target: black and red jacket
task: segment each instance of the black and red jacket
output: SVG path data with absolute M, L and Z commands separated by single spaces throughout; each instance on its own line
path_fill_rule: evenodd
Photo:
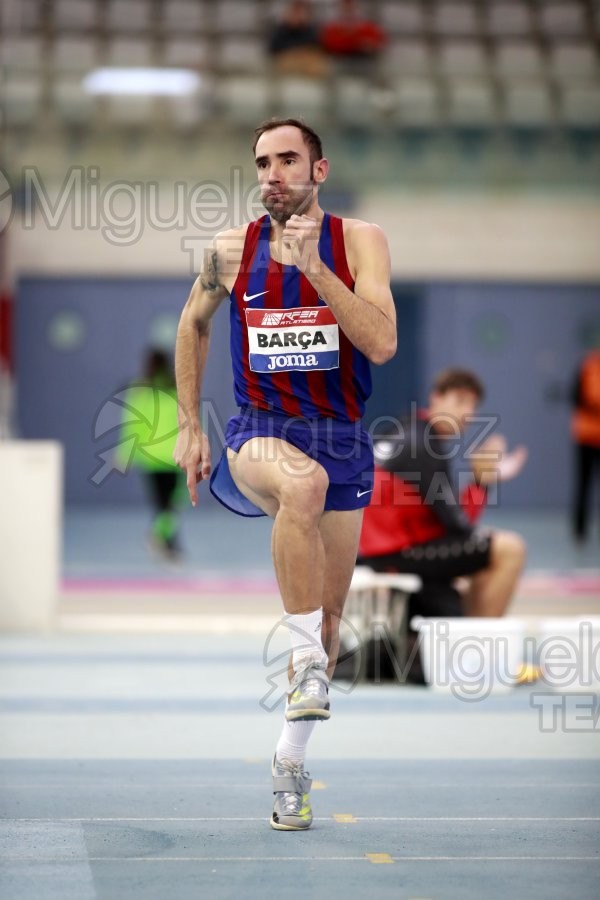
M 448 454 L 442 451 L 446 441 L 434 432 L 428 422 L 426 414 L 421 413 L 417 419 L 399 419 L 399 428 L 374 440 L 374 449 L 376 462 L 374 488 L 371 503 L 365 511 L 358 555 L 362 558 L 392 553 L 447 536 L 457 535 L 465 539 L 472 533 L 474 523 L 485 507 L 486 489 L 473 483 L 468 484 L 458 499 L 452 485 Z

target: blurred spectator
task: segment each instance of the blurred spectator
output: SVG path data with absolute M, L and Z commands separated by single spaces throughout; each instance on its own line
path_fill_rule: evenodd
M 359 551 L 359 563 L 380 571 L 418 574 L 422 581 L 422 589 L 409 598 L 408 621 L 415 615 L 427 617 L 482 616 L 502 616 L 509 604 L 524 565 L 526 550 L 523 540 L 516 532 L 481 530 L 474 525 L 485 507 L 488 486 L 516 476 L 526 463 L 527 451 L 522 446 L 507 454 L 505 440 L 499 435 L 488 438 L 470 458 L 473 480 L 458 497 L 452 485 L 449 463 L 456 449 L 451 442 L 459 437 L 484 396 L 484 388 L 477 376 L 467 370 L 449 369 L 437 375 L 430 396 L 429 408 L 414 416 L 396 420 L 394 428 L 374 441 L 375 479 L 371 504 L 365 511 Z M 406 677 L 409 681 L 424 683 L 419 654 L 414 653 L 417 635 L 410 630 L 408 638 L 408 658 L 412 661 Z M 538 672 L 523 663 L 517 681 L 534 681 Z
M 319 44 L 318 29 L 312 18 L 312 10 L 310 0 L 291 0 L 280 22 L 275 25 L 269 39 L 268 49 L 279 71 L 286 74 L 298 74 L 313 77 L 325 77 L 329 70 L 329 63 Z
M 378 55 L 386 44 L 388 39 L 386 34 L 376 23 L 362 17 L 356 0 L 340 0 L 337 18 L 326 25 L 321 34 L 321 43 L 325 50 L 330 54 L 337 57 L 354 58 L 372 58 Z
M 185 494 L 184 476 L 172 457 L 178 430 L 176 387 L 172 362 L 168 354 L 159 348 L 149 348 L 145 357 L 143 377 L 128 388 L 125 400 L 118 455 L 123 471 L 133 467 L 142 471 L 153 510 L 150 540 L 152 548 L 167 560 L 176 561 L 181 555 L 178 535 L 180 498 Z
M 600 346 L 586 356 L 579 370 L 574 395 L 574 410 L 571 430 L 575 445 L 576 461 L 576 474 L 573 513 L 573 527 L 574 537 L 580 541 L 586 537 L 588 525 L 590 499 L 594 470 L 600 480 Z
M 516 533 L 475 529 L 475 522 L 485 507 L 488 485 L 517 476 L 525 463 L 528 453 L 522 446 L 507 454 L 504 438 L 495 436 L 482 443 L 470 460 L 474 478 L 458 498 L 452 485 L 449 462 L 456 450 L 451 441 L 459 437 L 484 395 L 484 387 L 473 373 L 460 369 L 450 369 L 438 374 L 431 392 L 429 408 L 415 417 L 397 420 L 393 432 L 375 439 L 375 485 L 371 504 L 365 511 L 360 546 L 360 562 L 380 571 L 393 571 L 418 574 L 424 583 L 421 593 L 415 596 L 411 614 L 430 616 L 501 616 L 510 602 L 524 563 L 526 546 Z M 469 576 L 468 590 L 463 598 L 456 591 L 455 580 Z

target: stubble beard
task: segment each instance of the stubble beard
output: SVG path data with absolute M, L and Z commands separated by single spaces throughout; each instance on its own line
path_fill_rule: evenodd
M 265 208 L 270 215 L 272 219 L 281 224 L 285 224 L 292 215 L 303 215 L 310 206 L 313 195 L 312 185 L 303 191 L 295 191 L 291 197 L 283 199 L 284 200 L 267 197 L 262 201 Z

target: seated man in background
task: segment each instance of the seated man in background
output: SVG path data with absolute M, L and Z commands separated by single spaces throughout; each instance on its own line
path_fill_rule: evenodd
M 431 392 L 429 408 L 410 418 L 399 418 L 390 433 L 374 438 L 375 482 L 372 500 L 364 515 L 358 561 L 376 570 L 418 574 L 423 582 L 422 592 L 413 596 L 410 613 L 428 616 L 502 616 L 508 606 L 523 568 L 526 552 L 524 540 L 514 532 L 478 530 L 474 524 L 485 506 L 488 486 L 516 476 L 526 463 L 527 451 L 522 446 L 507 454 L 505 440 L 496 435 L 474 447 L 470 459 L 474 479 L 458 498 L 452 486 L 448 460 L 457 453 L 456 443 L 484 396 L 483 385 L 473 373 L 460 369 L 449 369 L 437 375 Z M 469 576 L 469 589 L 462 598 L 454 588 L 455 579 Z

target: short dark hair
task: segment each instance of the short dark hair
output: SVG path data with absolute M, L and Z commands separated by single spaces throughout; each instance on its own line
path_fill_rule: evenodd
M 254 154 L 259 140 L 262 135 L 267 132 L 280 127 L 290 126 L 298 128 L 302 133 L 305 145 L 309 148 L 309 155 L 311 166 L 318 160 L 323 159 L 323 151 L 321 138 L 310 126 L 301 119 L 293 118 L 273 118 L 263 122 L 257 126 L 254 132 L 254 140 L 252 148 Z
M 480 402 L 485 398 L 485 389 L 481 380 L 474 373 L 469 370 L 460 368 L 448 368 L 437 374 L 433 382 L 432 389 L 435 393 L 443 394 L 451 390 L 466 390 L 472 393 L 477 397 L 477 401 Z

